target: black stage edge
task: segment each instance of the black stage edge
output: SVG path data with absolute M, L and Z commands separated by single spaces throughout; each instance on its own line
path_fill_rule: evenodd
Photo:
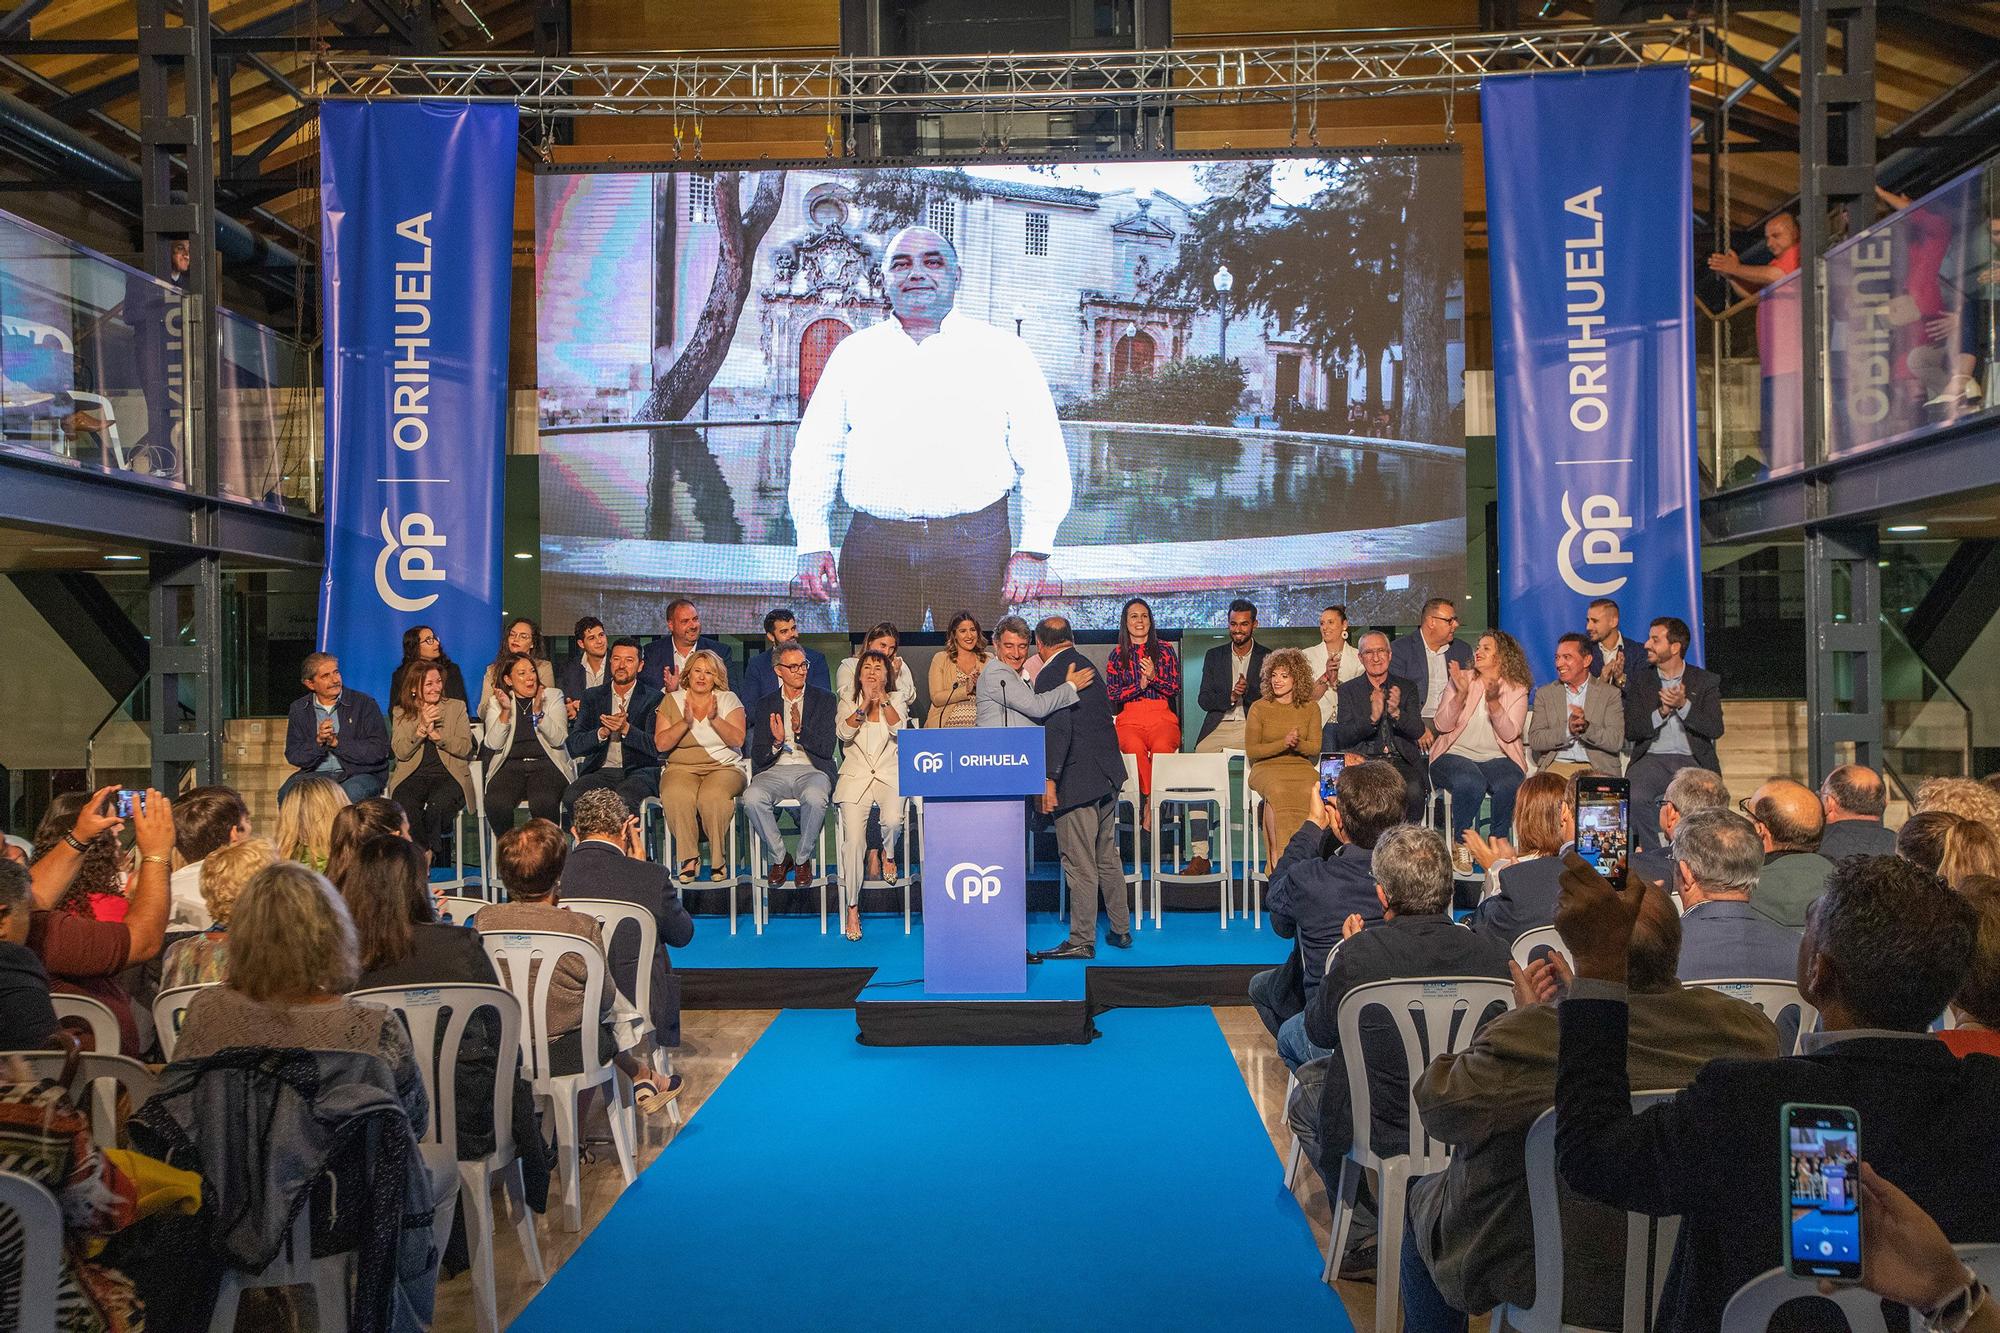
M 1097 1034 L 1090 1021 L 1091 1010 L 1085 1001 L 862 1001 L 855 1004 L 859 1043 L 874 1046 L 968 1046 L 1086 1044 Z
M 676 968 L 671 975 L 679 981 L 683 1007 L 697 1009 L 840 1009 L 854 1006 L 861 991 L 875 973 L 873 966 L 846 968 Z
M 1251 977 L 1268 967 L 1258 964 L 1217 964 L 1150 967 L 1090 967 L 1086 974 L 1086 993 L 1092 1014 L 1111 1008 L 1136 1007 L 1220 1006 L 1249 1004 L 1248 987 Z

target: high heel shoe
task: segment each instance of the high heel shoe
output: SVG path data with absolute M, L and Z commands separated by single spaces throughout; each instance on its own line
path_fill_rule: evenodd
M 694 883 L 699 864 L 698 858 L 690 858 L 679 866 L 677 877 L 680 883 L 685 885 Z

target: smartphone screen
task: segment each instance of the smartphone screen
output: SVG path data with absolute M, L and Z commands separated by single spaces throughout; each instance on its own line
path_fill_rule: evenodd
M 1625 888 L 1629 854 L 1629 781 L 1619 777 L 1584 775 L 1577 778 L 1575 850 L 1618 890 Z
M 1859 1188 L 1858 1116 L 1851 1108 L 1821 1105 L 1787 1104 L 1782 1111 L 1787 1150 L 1785 1172 L 1787 1270 L 1795 1277 L 1858 1281 L 1861 1274 L 1861 1222 Z
M 142 793 L 136 789 L 120 789 L 116 795 L 116 810 L 119 817 L 129 819 L 133 817 L 140 804 Z
M 1335 801 L 1337 781 L 1346 763 L 1346 755 L 1342 753 L 1323 753 L 1319 760 L 1319 772 L 1320 794 L 1322 802 L 1329 803 Z

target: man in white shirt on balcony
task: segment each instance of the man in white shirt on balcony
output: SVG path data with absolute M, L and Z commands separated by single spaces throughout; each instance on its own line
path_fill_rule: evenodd
M 887 621 L 912 630 L 942 625 L 958 609 L 986 618 L 1055 590 L 1047 562 L 1073 497 L 1068 455 L 1050 391 L 1032 352 L 1020 338 L 953 310 L 962 271 L 952 242 L 925 227 L 906 227 L 890 240 L 882 263 L 893 317 L 844 339 L 830 356 L 796 434 L 788 497 L 800 555 L 798 586 L 803 597 L 823 603 L 843 596 L 849 625 Z M 833 548 L 829 517 L 839 496 L 854 512 L 838 555 Z M 1007 501 L 1018 484 L 1021 497 L 1021 538 L 1013 541 Z

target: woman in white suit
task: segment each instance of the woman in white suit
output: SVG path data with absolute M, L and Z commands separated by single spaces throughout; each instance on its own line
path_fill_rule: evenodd
M 487 696 L 482 709 L 485 750 L 485 812 L 495 838 L 511 826 L 513 808 L 525 799 L 534 817 L 559 821 L 562 794 L 574 777 L 573 762 L 564 747 L 567 736 L 567 715 L 561 691 L 542 683 L 535 659 L 528 653 L 513 653 L 503 660 L 498 673 L 505 689 Z
M 907 721 L 890 688 L 890 658 L 872 650 L 863 654 L 856 668 L 852 696 L 836 720 L 836 731 L 846 750 L 833 796 L 839 812 L 842 859 L 839 880 L 847 939 L 858 940 L 862 937 L 859 896 L 870 809 L 878 810 L 885 857 L 885 874 L 894 879 L 885 856 L 901 828 L 903 811 L 898 779 L 897 735 Z

